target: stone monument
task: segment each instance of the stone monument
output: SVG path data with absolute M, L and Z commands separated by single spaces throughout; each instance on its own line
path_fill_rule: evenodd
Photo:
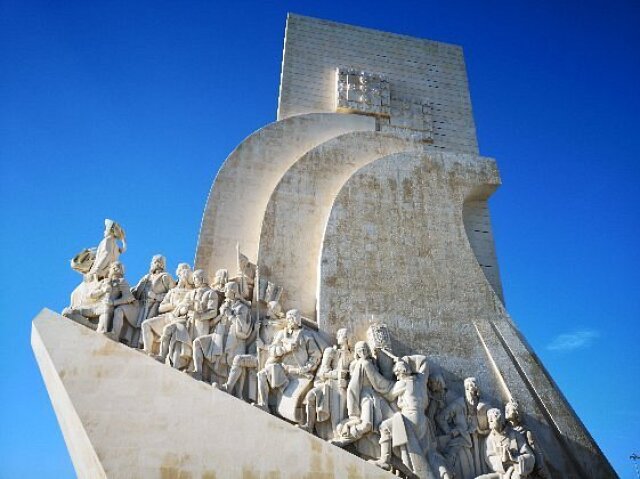
M 229 155 L 217 174 L 206 205 L 193 268 L 181 262 L 174 281 L 161 255 L 152 258 L 149 274 L 136 283 L 125 280 L 125 228 L 109 219 L 100 246 L 83 250 L 71 263 L 83 277 L 62 317 L 45 309 L 33 322 L 32 345 L 79 477 L 240 478 L 340 478 L 399 477 L 427 479 L 617 477 L 614 471 L 506 312 L 486 201 L 501 182 L 495 160 L 479 154 L 461 47 L 290 14 L 287 21 L 277 120 L 249 136 Z

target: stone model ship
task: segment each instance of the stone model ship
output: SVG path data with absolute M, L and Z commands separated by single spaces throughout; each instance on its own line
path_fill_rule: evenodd
M 300 478 L 385 477 L 469 479 L 476 478 L 609 478 L 616 474 L 505 311 L 486 201 L 501 182 L 494 159 L 479 156 L 462 51 L 455 46 L 292 15 L 288 16 L 277 121 L 248 136 L 229 156 L 215 179 L 204 214 L 194 268 L 181 262 L 173 278 L 162 255 L 152 257 L 149 272 L 133 288 L 127 283 L 121 257 L 126 249 L 124 228 L 108 219 L 100 245 L 80 252 L 71 264 L 83 277 L 62 317 L 45 309 L 34 321 L 32 344 L 79 477 L 242 478 Z

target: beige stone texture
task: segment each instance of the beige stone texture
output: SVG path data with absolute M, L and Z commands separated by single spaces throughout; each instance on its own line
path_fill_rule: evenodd
M 294 162 L 307 151 L 333 137 L 351 131 L 370 131 L 375 129 L 375 121 L 372 117 L 331 113 L 298 116 L 270 124 L 250 135 L 230 154 L 218 172 L 212 186 L 203 217 L 195 259 L 196 268 L 204 269 L 212 278 L 218 268 L 227 268 L 234 273 L 236 265 L 236 243 L 239 242 L 242 252 L 255 262 L 257 255 L 261 221 L 269 198 L 281 177 Z
M 287 308 L 298 308 L 304 316 L 315 319 L 318 285 L 318 268 L 322 239 L 333 201 L 347 179 L 361 167 L 374 160 L 392 153 L 404 151 L 420 151 L 423 147 L 422 143 L 410 141 L 398 135 L 375 132 L 353 132 L 336 137 L 307 152 L 286 172 L 271 195 L 264 216 L 260 238 L 259 261 L 261 274 L 277 284 L 282 285 L 287 293 Z
M 32 345 L 79 478 L 223 479 L 286 478 L 328 479 L 339 478 L 389 478 L 393 476 L 349 453 L 299 429 L 242 401 L 209 386 L 70 320 L 45 309 L 33 320 Z
M 500 184 L 495 162 L 486 158 L 431 150 L 423 153 L 398 153 L 375 161 L 362 168 L 347 181 L 335 199 L 324 236 L 320 266 L 319 327 L 330 334 L 347 324 L 358 338 L 363 335 L 371 315 L 387 324 L 392 334 L 396 354 L 426 354 L 434 365 L 441 367 L 450 389 L 460 394 L 463 377 L 477 376 L 485 402 L 501 407 L 511 396 L 517 398 L 527 413 L 526 423 L 535 433 L 547 456 L 554 477 L 616 477 L 610 465 L 513 324 L 474 256 L 464 225 L 464 205 L 466 200 L 486 197 Z
M 434 145 L 441 148 L 477 154 L 478 148 L 462 48 L 458 46 L 383 32 L 312 18 L 290 14 L 287 21 L 281 78 L 278 113 L 278 120 L 305 113 L 336 111 L 336 68 L 341 67 L 355 68 L 371 73 L 384 75 L 389 81 L 392 97 L 406 100 L 427 102 L 433 106 Z

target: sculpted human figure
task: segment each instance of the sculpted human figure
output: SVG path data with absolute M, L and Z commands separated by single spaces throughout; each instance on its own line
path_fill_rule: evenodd
M 532 472 L 532 477 L 536 477 L 542 479 L 548 479 L 551 477 L 546 465 L 544 456 L 539 446 L 536 442 L 534 434 L 523 425 L 521 415 L 519 402 L 513 399 L 511 399 L 505 406 L 505 418 L 513 430 L 523 436 L 527 444 L 533 453 L 535 460 L 534 468 Z
M 270 354 L 264 368 L 257 373 L 258 393 L 256 406 L 268 411 L 269 401 L 269 392 L 277 390 L 284 390 L 289 381 L 290 377 L 301 377 L 311 380 L 321 360 L 322 354 L 314 336 L 302 327 L 302 319 L 299 311 L 294 309 L 286 312 L 286 329 L 277 332 L 269 348 Z
M 111 264 L 118 260 L 119 256 L 126 251 L 126 243 L 124 230 L 117 223 L 109 219 L 105 219 L 105 227 L 104 236 L 97 248 L 95 259 L 88 273 L 89 276 L 99 280 L 107 276 Z M 121 246 L 117 244 L 118 239 L 122 242 Z
M 180 304 L 188 309 L 185 315 L 176 316 L 173 321 L 166 325 L 163 330 L 160 342 L 160 360 L 164 361 L 168 358 L 169 364 L 178 369 L 184 369 L 189 366 L 192 356 L 192 343 L 195 337 L 209 334 L 211 320 L 217 316 L 218 304 L 217 293 L 210 289 L 204 270 L 198 269 L 193 274 L 194 289 L 187 292 Z
M 149 273 L 144 275 L 131 291 L 137 301 L 119 306 L 114 310 L 113 327 L 114 335 L 120 340 L 124 342 L 124 328 L 130 329 L 128 343 L 133 347 L 139 347 L 140 326 L 144 320 L 157 316 L 159 306 L 167 293 L 176 284 L 170 274 L 166 272 L 166 258 L 161 255 L 153 255 L 150 265 Z
M 183 301 L 188 293 L 193 289 L 192 271 L 189 265 L 185 263 L 180 263 L 177 268 L 176 274 L 178 281 L 177 285 L 166 293 L 164 298 L 158 307 L 158 315 L 147 319 L 143 321 L 141 327 L 144 351 L 150 355 L 154 355 L 158 348 L 161 336 L 165 326 L 173 321 L 177 318 L 186 317 L 188 311 L 188 307 Z
M 533 452 L 528 445 L 524 436 L 510 428 L 505 427 L 505 422 L 499 409 L 493 408 L 488 411 L 487 415 L 490 431 L 486 441 L 486 463 L 493 472 L 479 476 L 477 479 L 519 479 L 529 477 L 533 469 L 535 460 Z
M 392 409 L 384 398 L 392 389 L 395 382 L 384 377 L 380 372 L 375 364 L 368 343 L 360 341 L 355 344 L 355 358 L 350 367 L 350 378 L 347 388 L 347 408 L 348 418 L 338 426 L 338 436 L 330 441 L 341 447 L 356 442 L 358 452 L 365 457 L 378 458 L 380 454 L 380 448 L 377 434 L 381 422 L 392 415 Z
M 212 333 L 197 337 L 193 343 L 193 353 L 194 377 L 199 380 L 206 380 L 207 372 L 212 376 L 210 380 L 220 385 L 225 382 L 229 374 L 229 369 L 233 363 L 234 356 L 246 354 L 246 341 L 251 334 L 253 327 L 249 305 L 240 298 L 238 285 L 232 281 L 225 284 L 225 300 L 220 308 L 219 315 L 211 321 Z
M 228 269 L 218 269 L 215 274 L 213 283 L 211 287 L 218 295 L 219 303 L 223 302 L 225 298 L 225 286 L 229 280 Z
M 427 383 L 429 398 L 429 403 L 427 409 L 427 417 L 430 422 L 436 437 L 448 433 L 444 432 L 449 430 L 444 415 L 447 404 L 447 390 L 444 378 L 441 373 L 437 372 L 429 375 Z
M 281 312 L 283 307 L 276 301 L 269 301 L 264 319 L 258 325 L 258 329 L 255 333 L 257 338 L 254 345 L 256 348 L 255 354 L 241 354 L 234 357 L 228 376 L 227 381 L 218 387 L 223 390 L 228 392 L 239 398 L 243 397 L 244 384 L 247 377 L 253 380 L 250 384 L 248 392 L 248 399 L 255 402 L 257 398 L 257 393 L 256 386 L 257 377 L 252 375 L 261 368 L 261 364 L 265 364 L 269 357 L 269 347 L 277 331 L 282 330 L 285 326 L 285 315 Z
M 320 366 L 316 374 L 314 386 L 306 395 L 304 403 L 306 407 L 306 423 L 300 427 L 312 433 L 317 432 L 318 436 L 329 440 L 336 434 L 338 425 L 346 416 L 346 391 L 348 382 L 349 366 L 354 357 L 349 346 L 347 329 L 343 328 L 337 331 L 336 336 L 337 345 L 325 349 L 322 358 Z
M 393 371 L 398 379 L 386 397 L 391 401 L 395 401 L 399 410 L 380 424 L 380 438 L 381 454 L 375 464 L 384 469 L 391 470 L 392 465 L 403 471 L 420 479 L 428 479 L 432 477 L 432 469 L 437 470 L 440 477 L 446 479 L 451 477 L 446 467 L 445 460 L 436 450 L 435 436 L 426 415 L 429 399 L 427 387 L 428 365 L 426 356 L 418 355 L 399 359 L 395 362 Z
M 131 293 L 129 285 L 124 278 L 124 267 L 121 262 L 115 261 L 110 266 L 108 276 L 100 281 L 89 293 L 89 298 L 95 301 L 94 305 L 76 308 L 67 308 L 62 314 L 73 319 L 80 317 L 92 320 L 98 319 L 97 332 L 106 333 L 111 331 L 114 310 L 119 306 L 133 302 L 135 299 Z
M 464 396 L 458 398 L 448 405 L 444 413 L 447 422 L 443 424 L 449 437 L 444 448 L 444 454 L 451 465 L 457 477 L 464 479 L 471 479 L 486 471 L 486 465 L 482 459 L 484 455 L 484 438 L 488 433 L 486 414 L 487 406 L 480 401 L 480 391 L 475 378 L 471 377 L 464 380 Z

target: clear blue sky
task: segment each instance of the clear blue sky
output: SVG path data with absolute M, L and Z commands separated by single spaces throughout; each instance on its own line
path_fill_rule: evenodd
M 73 470 L 29 345 L 30 321 L 43 306 L 61 311 L 79 278 L 67 265 L 74 253 L 99 241 L 104 217 L 116 218 L 127 230 L 130 249 L 123 258 L 131 283 L 144 273 L 152 253 L 165 252 L 172 270 L 179 261 L 192 261 L 201 217 L 211 182 L 221 162 L 246 135 L 275 119 L 283 35 L 287 11 L 462 45 L 465 52 L 481 154 L 497 158 L 504 184 L 490 202 L 508 310 L 623 479 L 636 477 L 628 455 L 640 451 L 640 325 L 639 257 L 640 61 L 640 4 L 636 1 L 552 1 L 278 2 L 151 1 L 65 2 L 2 0 L 0 4 L 0 142 L 2 293 L 0 301 L 3 342 L 0 365 L 2 478 L 73 478 Z

